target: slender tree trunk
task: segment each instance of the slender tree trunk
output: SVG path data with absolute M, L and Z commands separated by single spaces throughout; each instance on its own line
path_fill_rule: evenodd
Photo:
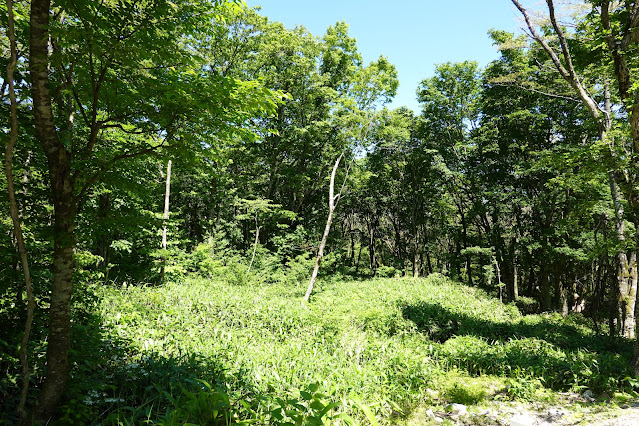
M 35 414 L 37 419 L 46 420 L 51 416 L 62 397 L 69 372 L 68 357 L 71 335 L 70 312 L 70 304 L 73 285 L 73 257 L 75 246 L 75 225 L 76 203 L 71 175 L 71 156 L 59 138 L 54 119 L 48 80 L 48 53 L 50 0 L 32 0 L 30 19 L 30 47 L 29 66 L 34 116 L 34 123 L 37 137 L 48 161 L 51 190 L 54 206 L 54 221 L 53 278 L 50 302 L 46 376 L 39 396 Z
M 167 243 L 167 223 L 169 216 L 170 189 L 171 179 L 171 170 L 172 162 L 170 159 L 167 164 L 167 169 L 166 182 L 164 203 L 163 220 L 163 225 L 161 247 L 163 251 L 162 258 L 162 263 L 160 273 L 160 283 L 164 283 L 165 268 L 167 259 L 166 255 Z
M 248 277 L 250 273 L 251 268 L 255 258 L 257 246 L 258 246 L 259 240 L 260 228 L 258 222 L 257 213 L 255 216 L 255 223 L 256 227 L 254 244 L 253 249 L 252 257 L 246 273 L 246 277 Z
M 519 227 L 518 225 L 517 235 L 514 242 L 513 253 L 513 269 L 512 292 L 512 300 L 514 301 L 519 298 L 519 269 L 518 265 L 519 259 Z
M 376 260 L 375 241 L 375 226 L 371 224 L 371 228 L 369 236 L 369 256 L 371 272 L 373 276 L 375 276 L 377 259 Z
M 5 173 L 7 181 L 8 193 L 10 204 L 10 214 L 13 225 L 13 231 L 24 277 L 27 296 L 27 316 L 20 348 L 20 359 L 23 377 L 20 400 L 17 409 L 19 416 L 23 422 L 27 422 L 27 413 L 25 408 L 30 376 L 27 352 L 27 346 L 30 336 L 35 307 L 35 303 L 26 247 L 23 236 L 18 204 L 15 196 L 12 163 L 13 150 L 16 144 L 18 137 L 17 102 L 14 85 L 14 73 L 17 62 L 17 49 L 15 36 L 13 6 L 12 0 L 6 0 L 8 19 L 8 33 L 10 44 L 10 60 L 7 66 L 7 79 L 9 92 L 11 121 L 10 138 L 5 150 Z M 17 292 L 22 295 L 22 288 Z
M 467 228 L 466 219 L 465 215 L 462 209 L 459 207 L 458 208 L 461 217 L 462 231 L 462 236 L 463 248 L 466 249 L 468 248 Z M 472 287 L 473 286 L 472 267 L 472 260 L 470 254 L 465 254 L 466 271 L 467 275 L 468 285 Z
M 622 310 L 622 335 L 629 339 L 634 339 L 636 335 L 636 323 L 635 319 L 636 311 L 637 287 L 638 278 L 637 269 L 637 259 L 636 252 L 632 252 L 630 256 L 628 270 L 627 287 L 624 289 L 626 292 L 622 299 L 620 306 Z
M 541 287 L 541 305 L 542 311 L 550 311 L 552 308 L 551 300 L 550 277 L 544 274 L 544 269 L 542 265 L 542 270 L 540 271 Z
M 431 259 L 430 252 L 428 249 L 426 252 L 426 257 L 429 274 L 431 274 L 433 273 L 433 269 Z
M 361 241 L 360 242 L 359 248 L 358 250 L 358 254 L 356 262 L 355 275 L 357 276 L 359 271 L 361 258 L 362 251 L 363 245 Z
M 343 152 L 337 159 L 333 167 L 330 180 L 329 191 L 329 212 L 324 232 L 319 246 L 315 264 L 311 278 L 303 301 L 308 302 L 314 287 L 317 277 L 321 261 L 323 257 L 324 250 L 331 226 L 334 212 L 341 195 L 342 190 L 334 197 L 334 186 L 336 173 L 343 155 Z
M 501 271 L 501 269 L 499 265 L 499 262 L 496 256 L 493 256 L 492 259 L 493 264 L 495 265 L 497 278 L 497 285 L 499 290 L 500 302 L 503 302 L 503 292 L 504 286 L 502 282 Z
M 349 222 L 349 231 L 348 229 L 349 237 L 349 242 L 347 250 L 347 257 L 349 266 L 353 266 L 354 256 L 354 230 L 352 225 L 353 224 Z
M 111 203 L 110 195 L 108 193 L 104 194 L 99 194 L 98 201 L 99 210 L 98 212 L 99 220 L 103 222 L 101 227 L 102 231 L 97 238 L 97 253 L 102 259 L 99 264 L 99 266 L 103 273 L 105 282 L 107 282 L 109 277 L 110 247 L 112 236 L 106 222 L 108 222 Z
M 560 304 L 561 313 L 563 317 L 567 316 L 569 312 L 568 294 L 567 283 L 567 274 L 561 274 L 558 279 L 558 285 Z
M 420 275 L 420 254 L 418 248 L 418 238 L 416 228 L 414 225 L 413 230 L 413 244 L 412 273 L 414 278 L 418 278 Z

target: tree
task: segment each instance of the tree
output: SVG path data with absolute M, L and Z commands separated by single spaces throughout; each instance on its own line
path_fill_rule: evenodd
M 10 138 L 5 149 L 5 174 L 7 181 L 7 187 L 10 205 L 10 214 L 13 225 L 13 231 L 23 273 L 27 295 L 27 314 L 23 336 L 20 347 L 20 360 L 23 372 L 23 380 L 20 400 L 17 410 L 22 421 L 27 421 L 27 414 L 25 408 L 30 376 L 30 372 L 28 360 L 27 347 L 31 332 L 35 307 L 35 301 L 27 252 L 22 230 L 22 225 L 19 214 L 19 208 L 16 200 L 13 175 L 13 151 L 18 138 L 18 116 L 17 103 L 14 82 L 14 74 L 18 60 L 13 8 L 12 0 L 7 0 L 8 33 L 10 44 L 10 58 L 7 68 L 7 76 L 5 81 L 8 82 L 8 88 L 10 100 L 10 110 L 11 120 Z
M 425 131 L 430 133 L 429 138 L 441 141 L 438 145 L 440 170 L 447 177 L 444 181 L 448 186 L 460 218 L 462 249 L 466 249 L 471 246 L 469 239 L 469 215 L 465 208 L 466 204 L 465 199 L 474 192 L 474 183 L 472 179 L 472 166 L 468 161 L 474 146 L 470 139 L 470 133 L 479 123 L 479 111 L 478 106 L 480 83 L 478 65 L 474 62 L 448 63 L 437 66 L 435 76 L 422 82 L 418 91 L 418 99 L 422 105 L 422 113 Z M 466 276 L 469 285 L 473 285 L 472 262 L 470 254 L 465 254 Z
M 160 1 L 156 2 L 59 2 L 53 9 L 49 0 L 33 0 L 30 6 L 29 68 L 36 135 L 48 162 L 50 189 L 54 207 L 54 226 L 53 279 L 50 302 L 46 379 L 40 392 L 36 415 L 43 420 L 51 415 L 60 400 L 68 374 L 68 353 L 70 346 L 70 303 L 73 286 L 73 254 L 76 243 L 76 221 L 79 204 L 104 173 L 118 161 L 164 150 L 208 149 L 222 133 L 230 134 L 244 122 L 246 113 L 260 114 L 271 110 L 274 105 L 272 93 L 255 84 L 213 75 L 199 58 L 197 39 L 204 39 L 221 8 L 218 1 L 196 3 Z M 190 136 L 193 130 L 199 130 L 197 138 Z M 77 114 L 81 119 L 79 123 L 74 120 Z M 201 126 L 205 119 L 208 130 Z M 53 50 L 50 56 L 49 39 Z
M 610 188 L 615 206 L 615 215 L 617 222 L 617 238 L 621 240 L 623 236 L 623 212 L 621 208 L 619 184 L 630 206 L 634 223 L 638 233 L 634 239 L 639 243 L 639 199 L 635 186 L 638 167 L 636 154 L 639 150 L 639 93 L 633 87 L 633 77 L 630 71 L 632 59 L 628 53 L 639 41 L 634 35 L 639 24 L 639 4 L 631 2 L 619 3 L 612 3 L 608 1 L 589 1 L 592 9 L 586 24 L 594 26 L 593 33 L 606 42 L 605 56 L 612 59 L 618 94 L 627 112 L 633 142 L 628 148 L 630 161 L 624 165 L 620 164 L 616 155 L 616 148 L 608 134 L 612 126 L 612 120 L 609 95 L 607 96 L 603 107 L 590 94 L 576 70 L 568 39 L 556 15 L 555 6 L 553 0 L 546 0 L 552 31 L 558 37 L 560 53 L 556 53 L 552 46 L 539 34 L 527 11 L 518 0 L 512 0 L 524 17 L 530 34 L 543 48 L 560 74 L 572 87 L 599 127 L 601 141 L 609 141 L 611 159 L 615 162 L 610 173 Z M 633 303 L 626 303 L 626 318 L 633 318 L 637 292 L 625 278 L 629 276 L 627 259 L 623 259 L 624 255 L 621 251 L 619 257 L 619 295 L 634 298 Z M 632 364 L 635 373 L 639 375 L 639 341 L 635 349 Z M 634 334 L 627 331 L 627 335 Z

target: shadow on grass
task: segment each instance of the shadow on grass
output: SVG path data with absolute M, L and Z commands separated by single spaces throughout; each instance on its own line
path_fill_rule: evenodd
M 257 405 L 261 398 L 244 378 L 243 372 L 231 374 L 223 368 L 219 362 L 196 355 L 181 355 L 175 356 L 153 352 L 140 351 L 127 341 L 116 337 L 116 333 L 104 327 L 102 319 L 97 314 L 75 310 L 70 358 L 72 368 L 63 399 L 56 418 L 51 420 L 56 424 L 93 424 L 112 425 L 153 423 L 168 424 L 194 424 L 225 425 L 230 424 L 233 417 L 240 418 L 254 409 L 250 401 Z M 3 389 L 0 413 L 0 424 L 19 424 L 15 410 L 19 397 L 20 379 Z M 32 341 L 36 372 L 32 377 L 28 406 L 33 406 L 37 396 L 37 388 L 43 379 L 45 343 Z M 13 376 L 17 378 L 19 365 L 15 365 Z
M 413 322 L 419 330 L 432 340 L 443 344 L 439 354 L 449 363 L 468 370 L 472 374 L 495 374 L 513 377 L 530 376 L 539 378 L 549 387 L 556 389 L 568 389 L 581 386 L 601 391 L 613 391 L 628 385 L 626 378 L 633 376 L 629 366 L 633 348 L 632 342 L 626 339 L 595 335 L 586 328 L 557 317 L 530 316 L 508 322 L 496 321 L 453 311 L 438 304 L 422 302 L 403 306 L 402 311 L 403 317 Z
M 74 367 L 66 393 L 65 401 L 60 409 L 59 423 L 116 425 L 150 423 L 228 425 L 233 417 L 240 418 L 253 408 L 246 401 L 259 402 L 260 397 L 247 381 L 243 371 L 229 373 L 219 361 L 196 354 L 182 354 L 174 355 L 151 351 L 144 351 L 117 337 L 115 331 L 104 328 L 102 319 L 94 314 L 87 314 L 81 323 L 75 326 L 73 347 L 78 349 L 71 354 Z

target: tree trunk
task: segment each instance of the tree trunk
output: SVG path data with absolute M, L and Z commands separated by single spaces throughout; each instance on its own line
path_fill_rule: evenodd
M 97 253 L 102 259 L 99 263 L 98 267 L 102 270 L 104 277 L 104 282 L 108 281 L 109 276 L 110 246 L 112 237 L 107 222 L 108 222 L 111 203 L 110 195 L 106 193 L 104 194 L 100 194 L 98 198 L 98 204 L 99 208 L 98 213 L 99 221 L 104 223 L 101 224 L 102 232 L 100 232 L 97 238 Z
M 636 323 L 635 319 L 636 311 L 637 287 L 638 278 L 637 269 L 637 259 L 636 252 L 632 252 L 629 260 L 627 286 L 624 290 L 626 291 L 623 297 L 620 307 L 622 311 L 622 335 L 629 339 L 634 339 L 636 336 Z
M 255 222 L 256 228 L 255 233 L 255 237 L 253 249 L 252 257 L 250 262 L 246 273 L 246 277 L 248 278 L 253 263 L 255 258 L 257 246 L 258 246 L 259 240 L 260 228 L 258 222 L 257 213 L 255 216 Z
M 541 286 L 541 299 L 540 304 L 543 311 L 550 311 L 552 308 L 550 281 L 550 277 L 544 274 L 543 266 L 540 272 Z
M 166 255 L 167 243 L 167 223 L 169 215 L 170 190 L 171 176 L 171 170 L 172 162 L 170 159 L 167 164 L 167 173 L 166 178 L 165 197 L 164 202 L 163 221 L 163 225 L 161 247 L 163 252 L 161 261 L 162 263 L 160 273 L 160 283 L 164 283 L 165 268 L 167 259 Z
M 567 283 L 567 274 L 561 274 L 558 279 L 558 287 L 561 313 L 563 317 L 567 316 L 569 312 L 568 294 Z
M 356 259 L 355 275 L 357 276 L 359 272 L 360 263 L 361 259 L 362 250 L 363 246 L 362 242 L 360 241 L 358 252 L 357 261 Z
M 462 230 L 462 234 L 463 248 L 466 249 L 468 248 L 467 228 L 466 219 L 465 215 L 461 208 L 458 207 L 461 218 Z M 465 256 L 466 269 L 468 285 L 472 287 L 473 286 L 472 269 L 472 262 L 471 255 L 467 253 Z
M 60 140 L 55 126 L 48 79 L 48 53 L 50 0 L 32 0 L 30 20 L 30 47 L 29 66 L 34 116 L 34 124 L 38 140 L 47 158 L 49 170 L 51 191 L 54 205 L 54 221 L 53 280 L 50 301 L 46 377 L 39 396 L 35 414 L 37 419 L 46 420 L 51 416 L 62 397 L 69 372 L 68 357 L 71 336 L 70 311 L 70 304 L 73 285 L 73 255 L 75 247 L 75 236 L 74 232 L 76 207 L 71 176 L 71 156 Z
M 303 301 L 308 302 L 316 281 L 321 261 L 323 257 L 324 250 L 328 236 L 330 232 L 334 211 L 341 195 L 341 191 L 334 197 L 334 186 L 336 173 L 340 162 L 344 154 L 342 153 L 337 159 L 333 167 L 330 180 L 329 191 L 329 212 L 324 232 L 321 240 L 319 246 L 315 264 L 311 278 Z
M 513 267 L 513 274 L 511 294 L 511 301 L 516 301 L 519 297 L 519 272 L 516 260 L 514 260 Z
M 10 214 L 13 225 L 13 232 L 24 278 L 27 295 L 27 316 L 20 348 L 20 359 L 23 377 L 20 400 L 17 410 L 22 422 L 27 422 L 27 413 L 25 408 L 30 376 L 27 352 L 27 346 L 30 336 L 35 307 L 35 303 L 26 247 L 23 237 L 18 205 L 15 195 L 12 164 L 13 150 L 16 144 L 18 137 L 17 102 L 14 85 L 14 73 L 17 62 L 17 50 L 14 25 L 13 4 L 11 0 L 6 0 L 8 19 L 8 34 L 10 42 L 10 60 L 7 66 L 7 80 L 9 90 L 11 123 L 10 138 L 5 150 L 5 171 L 10 207 Z M 22 295 L 22 289 L 18 289 L 18 294 Z
M 376 260 L 375 241 L 375 226 L 371 224 L 371 228 L 369 236 L 369 256 L 371 272 L 373 276 L 375 276 L 377 259 Z
M 616 265 L 617 269 L 616 279 L 618 288 L 616 292 L 617 296 L 617 327 L 621 335 L 628 338 L 634 338 L 635 320 L 634 315 L 634 311 L 636 295 L 636 280 L 632 278 L 634 268 L 629 260 L 624 247 L 625 237 L 625 227 L 624 210 L 621 201 L 621 195 L 613 173 L 609 173 L 609 182 L 615 215 L 615 233 L 616 239 L 620 244 Z M 636 260 L 636 256 L 634 253 L 630 255 Z

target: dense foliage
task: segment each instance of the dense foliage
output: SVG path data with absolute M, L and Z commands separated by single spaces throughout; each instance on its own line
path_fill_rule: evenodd
M 397 72 L 385 56 L 365 65 L 345 22 L 338 22 L 319 37 L 300 27 L 291 30 L 234 1 L 117 1 L 87 2 L 35 0 L 13 4 L 18 56 L 14 75 L 18 129 L 12 172 L 19 216 L 26 242 L 37 307 L 30 342 L 30 406 L 42 407 L 41 420 L 53 414 L 70 423 L 91 420 L 184 423 L 218 405 L 220 419 L 261 419 L 276 423 L 287 417 L 361 419 L 368 415 L 405 416 L 435 388 L 448 395 L 450 374 L 494 375 L 498 383 L 538 380 L 548 389 L 590 389 L 605 393 L 633 387 L 630 340 L 635 337 L 634 311 L 637 288 L 635 191 L 631 89 L 611 84 L 619 58 L 602 47 L 606 33 L 597 19 L 605 2 L 592 2 L 590 14 L 577 16 L 568 38 L 576 74 L 608 122 L 592 115 L 540 43 L 497 30 L 490 34 L 501 55 L 483 70 L 475 62 L 443 63 L 416 89 L 422 112 L 385 108 L 398 87 Z M 25 318 L 26 295 L 13 222 L 4 214 L 0 219 L 0 406 L 9 413 L 20 397 L 19 349 Z M 296 302 L 307 282 L 324 227 L 330 229 L 320 272 L 320 289 L 307 307 Z M 1 112 L 3 146 L 9 146 L 10 112 L 9 84 L 3 73 Z M 340 203 L 327 227 L 329 177 L 337 158 L 336 184 Z M 0 7 L 3 51 L 10 52 L 8 7 Z M 619 27 L 630 14 L 620 3 L 607 19 Z M 0 208 L 9 212 L 8 179 L 0 178 Z M 64 368 L 52 372 L 49 352 Z M 165 165 L 173 162 L 169 194 Z M 0 64 L 5 69 L 11 58 L 3 53 Z M 561 31 L 544 25 L 544 34 Z M 160 246 L 164 227 L 168 246 Z
M 523 316 L 514 305 L 505 305 L 480 290 L 454 283 L 440 275 L 417 279 L 379 279 L 363 281 L 323 280 L 311 305 L 299 303 L 306 286 L 285 282 L 267 285 L 257 280 L 238 285 L 230 269 L 215 279 L 190 279 L 161 286 L 94 286 L 85 290 L 88 298 L 77 304 L 75 331 L 82 343 L 72 357 L 77 366 L 69 384 L 70 397 L 61 408 L 62 423 L 138 424 L 146 420 L 160 424 L 223 424 L 251 419 L 260 424 L 279 424 L 300 417 L 306 425 L 321 417 L 328 424 L 367 424 L 366 409 L 384 423 L 405 421 L 419 404 L 444 405 L 448 402 L 471 404 L 494 398 L 532 400 L 554 398 L 543 387 L 556 390 L 592 389 L 597 394 L 631 390 L 628 362 L 633 349 L 627 340 L 599 337 L 583 317 L 548 314 Z

